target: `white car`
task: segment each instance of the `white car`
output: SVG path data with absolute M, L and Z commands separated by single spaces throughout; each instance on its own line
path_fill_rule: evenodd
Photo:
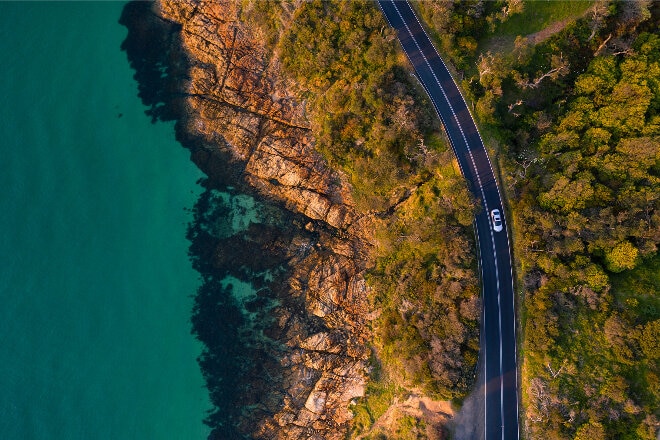
M 491 217 L 493 228 L 495 232 L 501 232 L 503 228 L 502 224 L 502 220 L 500 212 L 498 209 L 493 209 L 491 212 Z

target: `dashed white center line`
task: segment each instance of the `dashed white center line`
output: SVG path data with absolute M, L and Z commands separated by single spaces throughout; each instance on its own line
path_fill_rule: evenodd
M 489 212 L 488 206 L 480 176 L 477 168 L 476 163 L 463 129 L 449 100 L 436 74 L 422 50 L 420 46 L 402 15 L 396 3 L 392 0 L 392 4 L 405 27 L 411 39 L 414 43 L 425 62 L 435 81 L 445 99 L 463 139 L 477 180 L 486 212 Z M 498 314 L 499 340 L 500 397 L 500 414 L 502 423 L 501 428 L 501 434 L 502 440 L 504 440 L 504 398 L 503 375 L 503 358 L 502 325 L 500 287 L 499 276 L 497 262 L 497 255 L 492 227 L 489 226 L 491 242 L 494 258 L 497 294 Z M 441 118 L 439 108 L 432 95 L 428 93 L 438 114 Z M 487 395 L 487 380 L 484 376 L 485 395 Z M 484 371 L 486 368 L 486 361 L 484 355 Z M 486 427 L 484 425 L 484 432 Z

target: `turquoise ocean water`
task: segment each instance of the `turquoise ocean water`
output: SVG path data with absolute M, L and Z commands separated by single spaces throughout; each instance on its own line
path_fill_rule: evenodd
M 210 405 L 197 362 L 200 347 L 190 334 L 191 297 L 200 283 L 188 260 L 185 232 L 190 216 L 184 209 L 193 205 L 199 191 L 195 182 L 201 175 L 175 140 L 171 124 L 152 125 L 136 95 L 136 85 L 120 45 L 127 31 L 117 23 L 123 3 L 0 3 L 0 231 L 0 439 L 203 439 L 209 432 L 201 421 Z

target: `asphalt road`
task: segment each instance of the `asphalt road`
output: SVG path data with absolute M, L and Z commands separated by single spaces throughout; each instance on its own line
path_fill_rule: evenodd
M 488 155 L 464 99 L 441 58 L 436 51 L 408 2 L 404 1 L 379 0 L 379 4 L 390 25 L 396 30 L 400 42 L 443 123 L 464 176 L 467 180 L 471 191 L 481 203 L 482 208 L 474 220 L 479 248 L 482 284 L 483 306 L 481 341 L 482 381 L 484 385 L 484 405 L 483 438 L 487 440 L 519 440 L 518 408 L 518 381 L 516 359 L 515 308 L 510 249 L 506 221 L 499 190 Z M 493 231 L 489 216 L 492 209 L 499 209 L 503 219 L 503 230 L 498 232 Z

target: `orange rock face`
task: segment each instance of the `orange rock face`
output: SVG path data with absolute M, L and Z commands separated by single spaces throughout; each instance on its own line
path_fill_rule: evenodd
M 288 271 L 276 288 L 278 303 L 268 312 L 273 322 L 262 330 L 269 342 L 255 342 L 266 358 L 275 359 L 261 374 L 268 374 L 270 379 L 256 378 L 259 398 L 247 395 L 236 400 L 247 403 L 236 418 L 230 421 L 244 437 L 271 439 L 344 439 L 352 416 L 348 408 L 351 400 L 364 394 L 369 353 L 367 346 L 370 337 L 365 316 L 369 315 L 364 276 L 369 246 L 360 216 L 355 211 L 349 186 L 344 176 L 332 169 L 314 148 L 314 140 L 306 118 L 304 104 L 296 100 L 292 87 L 281 74 L 277 57 L 267 51 L 249 25 L 240 21 L 242 2 L 203 2 L 161 0 L 149 12 L 151 18 L 131 17 L 122 19 L 137 37 L 156 42 L 168 51 L 167 59 L 146 67 L 152 74 L 163 68 L 171 78 L 154 96 L 165 96 L 165 107 L 161 107 L 142 90 L 143 98 L 161 118 L 177 120 L 177 138 L 192 152 L 192 158 L 209 177 L 209 184 L 219 188 L 230 186 L 258 195 L 274 204 L 276 209 L 290 212 L 295 224 L 293 233 L 271 242 L 255 233 L 249 245 L 268 253 L 271 248 L 286 264 Z M 258 393 L 247 386 L 237 393 Z M 153 26 L 144 23 L 153 19 Z
M 197 5 L 192 2 L 176 1 L 168 2 L 159 2 L 159 12 L 163 18 L 181 24 L 180 42 L 188 58 L 189 66 L 185 83 L 186 131 L 191 135 L 205 140 L 210 145 L 227 150 L 243 170 L 246 181 L 266 196 L 283 201 L 292 210 L 336 228 L 346 228 L 353 220 L 353 205 L 346 180 L 328 166 L 316 151 L 302 104 L 296 101 L 281 74 L 277 59 L 255 40 L 249 27 L 239 21 L 240 2 L 211 2 Z

